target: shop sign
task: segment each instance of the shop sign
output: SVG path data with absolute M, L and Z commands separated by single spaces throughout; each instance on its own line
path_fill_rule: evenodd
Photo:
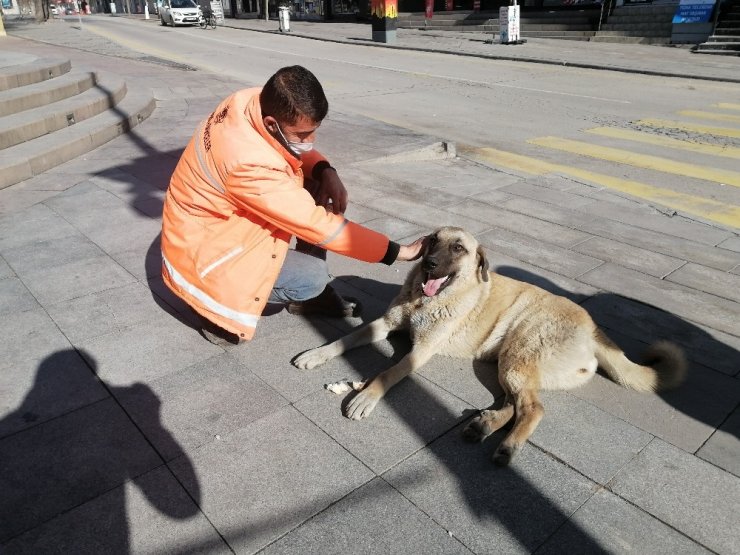
M 715 2 L 715 0 L 680 0 L 680 4 L 677 8 L 672 21 L 674 24 L 681 23 L 705 23 L 710 21 Z
M 2 0 L 2 7 L 4 10 L 9 9 L 11 9 L 13 5 L 12 2 L 12 0 Z

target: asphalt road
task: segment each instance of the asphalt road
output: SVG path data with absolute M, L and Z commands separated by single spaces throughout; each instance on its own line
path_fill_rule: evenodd
M 366 116 L 455 142 L 466 155 L 496 166 L 534 173 L 561 173 L 623 192 L 670 211 L 674 208 L 706 222 L 740 228 L 740 132 L 740 99 L 737 84 L 700 81 L 455 56 L 446 54 L 380 49 L 223 28 L 211 33 L 196 27 L 161 27 L 158 22 L 106 17 L 88 17 L 83 24 L 90 30 L 130 49 L 160 58 L 261 85 L 278 67 L 298 63 L 311 69 L 323 82 L 333 111 Z

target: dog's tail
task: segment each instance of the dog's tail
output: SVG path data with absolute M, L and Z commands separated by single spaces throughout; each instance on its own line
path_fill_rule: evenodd
M 645 365 L 636 364 L 629 360 L 621 349 L 612 342 L 600 329 L 596 328 L 594 335 L 596 348 L 595 353 L 598 363 L 614 381 L 625 387 L 639 391 L 648 392 L 676 387 L 684 381 L 688 366 L 684 352 L 680 347 L 668 341 L 659 341 L 649 347 L 644 356 L 645 360 Z

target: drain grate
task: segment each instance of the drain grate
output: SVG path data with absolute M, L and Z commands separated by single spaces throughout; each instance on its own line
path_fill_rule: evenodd
M 76 123 L 75 118 L 73 113 L 70 113 L 66 115 L 66 117 L 68 126 L 74 125 Z

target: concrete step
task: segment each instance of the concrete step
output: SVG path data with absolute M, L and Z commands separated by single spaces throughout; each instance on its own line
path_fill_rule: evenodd
M 126 96 L 126 85 L 122 79 L 113 75 L 97 73 L 94 79 L 95 85 L 82 93 L 53 103 L 0 118 L 0 149 L 4 149 L 68 127 L 101 113 L 119 103 Z
M 26 63 L 0 68 L 0 91 L 4 91 L 15 88 L 29 85 L 37 83 L 60 76 L 70 71 L 71 67 L 71 63 L 69 60 L 53 58 L 42 58 Z
M 638 30 L 616 31 L 606 30 L 602 30 L 598 32 L 598 36 L 625 37 L 634 37 L 657 38 L 663 37 L 670 38 L 671 34 L 671 30 L 664 31 L 658 30 L 653 30 L 649 31 L 645 30 L 642 31 Z
M 701 44 L 696 49 L 703 50 L 707 49 L 710 50 L 740 50 L 740 40 L 735 42 L 709 42 Z
M 127 132 L 151 115 L 155 107 L 155 102 L 150 92 L 136 91 L 129 91 L 124 98 L 113 110 L 109 110 L 66 128 L 5 149 L 0 152 L 0 189 L 22 181 L 92 150 L 118 136 Z
M 606 36 L 598 34 L 590 39 L 591 42 L 615 43 L 628 44 L 670 44 L 670 37 L 653 37 L 631 36 Z
M 87 72 L 69 73 L 21 87 L 0 91 L 0 117 L 18 113 L 65 99 L 81 93 L 85 91 L 94 85 L 94 74 Z
M 735 56 L 740 56 L 740 50 L 736 51 L 731 50 L 713 49 L 697 49 L 692 52 L 698 54 L 710 54 L 714 55 Z
M 711 35 L 706 41 L 712 43 L 717 42 L 740 42 L 740 37 L 736 36 L 728 35 Z
M 608 31 L 658 31 L 663 32 L 667 31 L 670 35 L 672 28 L 672 24 L 671 20 L 666 22 L 653 23 L 651 22 L 637 22 L 629 24 L 621 23 L 616 24 L 614 23 L 610 23 L 602 24 L 601 30 Z

